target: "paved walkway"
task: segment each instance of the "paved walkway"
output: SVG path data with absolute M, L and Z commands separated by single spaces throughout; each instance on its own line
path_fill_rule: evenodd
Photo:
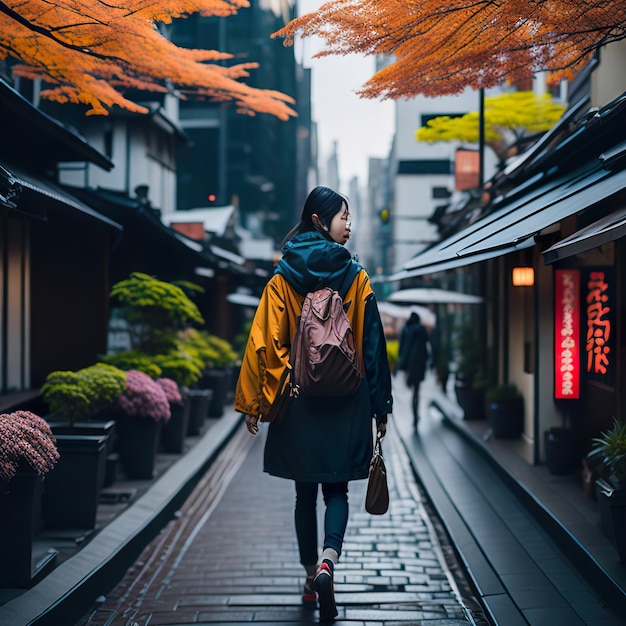
M 587 552 L 582 544 L 572 538 L 538 501 L 539 497 L 551 497 L 551 505 L 568 512 L 566 524 L 581 525 L 582 519 L 574 514 L 573 507 L 564 507 L 566 496 L 558 496 L 555 490 L 564 481 L 548 479 L 546 467 L 529 465 L 513 452 L 518 443 L 481 438 L 479 443 L 459 434 L 459 429 L 464 421 L 458 418 L 459 407 L 429 378 L 424 386 L 418 436 L 414 433 L 409 422 L 399 418 L 397 425 L 412 464 L 462 559 L 491 622 L 503 626 L 625 626 L 626 620 L 621 605 L 622 590 L 615 587 L 598 563 L 582 555 Z M 394 386 L 394 408 L 398 416 L 406 415 L 409 405 L 409 392 L 400 380 Z M 522 483 L 522 477 L 535 472 L 535 480 L 542 476 L 546 488 L 536 488 L 530 496 Z M 509 474 L 500 463 L 508 464 L 517 457 L 518 475 Z M 484 446 L 499 453 L 498 462 Z M 574 475 L 567 480 L 575 482 Z
M 519 455 L 520 442 L 487 438 L 488 424 L 463 420 L 451 392 L 446 395 L 428 377 L 423 388 L 423 415 L 417 436 L 411 426 L 408 391 L 399 377 L 394 380 L 394 415 L 384 446 L 391 479 L 392 505 L 389 514 L 378 519 L 363 512 L 365 481 L 351 484 L 351 516 L 345 552 L 336 573 L 341 622 L 356 624 L 416 624 L 435 626 L 488 623 L 504 626 L 626 626 L 626 569 L 598 528 L 598 511 L 586 499 L 575 476 L 550 476 L 545 466 L 531 466 Z M 220 623 L 306 624 L 316 622 L 317 612 L 304 612 L 298 603 L 302 577 L 292 525 L 293 492 L 289 482 L 267 477 L 261 470 L 262 435 L 254 439 L 241 428 L 241 417 L 230 408 L 162 475 L 143 487 L 143 492 L 33 588 L 8 596 L 0 608 L 0 626 L 89 626 Z M 88 615 L 96 597 L 104 594 L 97 610 Z M 465 579 L 455 555 L 461 560 L 472 586 Z M 419 488 L 413 480 L 414 471 L 419 477 Z M 439 545 L 436 537 L 447 536 Z
M 268 476 L 261 471 L 265 429 L 255 438 L 241 428 L 182 508 L 180 517 L 149 545 L 133 568 L 87 621 L 90 626 L 118 625 L 137 626 L 203 624 L 316 624 L 319 612 L 302 608 L 300 600 L 303 571 L 299 563 L 293 523 L 294 483 Z M 423 505 L 406 453 L 393 427 L 383 444 L 390 477 L 391 509 L 385 516 L 371 516 L 363 509 L 366 481 L 351 482 L 350 495 L 351 513 L 342 557 L 336 569 L 336 592 L 339 614 L 336 624 L 427 624 L 431 626 L 457 626 L 476 622 L 462 598 L 432 524 Z

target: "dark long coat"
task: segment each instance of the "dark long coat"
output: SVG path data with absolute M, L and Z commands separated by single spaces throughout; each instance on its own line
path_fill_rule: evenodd
M 412 313 L 409 319 L 403 328 L 401 333 L 399 347 L 399 354 L 397 368 L 406 372 L 406 379 L 407 385 L 414 387 L 424 380 L 429 355 L 428 344 L 428 333 L 425 327 L 421 323 L 419 317 L 416 313 Z
M 346 313 L 353 329 L 356 348 L 363 360 L 365 376 L 358 390 L 353 395 L 315 398 L 302 394 L 292 399 L 286 412 L 280 420 L 270 424 L 264 453 L 264 471 L 279 477 L 309 482 L 342 482 L 367 477 L 373 446 L 373 420 L 385 422 L 392 408 L 391 383 L 384 334 L 374 295 L 366 271 L 351 258 L 345 247 L 327 240 L 317 232 L 307 232 L 296 236 L 286 244 L 283 256 L 264 291 L 253 321 L 235 397 L 235 408 L 244 413 L 261 416 L 276 394 L 277 382 L 288 358 L 290 345 L 295 333 L 303 299 L 306 293 L 327 286 L 338 290 L 348 308 Z

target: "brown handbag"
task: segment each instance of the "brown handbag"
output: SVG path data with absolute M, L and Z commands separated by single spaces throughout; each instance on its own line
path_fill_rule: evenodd
M 265 415 L 260 416 L 260 422 L 270 422 L 278 421 L 283 415 L 286 410 L 291 398 L 295 395 L 293 392 L 291 381 L 291 367 L 285 367 L 283 372 L 279 381 L 276 398 Z
M 389 505 L 389 495 L 386 469 L 383 456 L 381 443 L 382 437 L 378 434 L 372 458 L 370 464 L 365 504 L 365 508 L 368 513 L 375 515 L 382 515 L 387 512 Z

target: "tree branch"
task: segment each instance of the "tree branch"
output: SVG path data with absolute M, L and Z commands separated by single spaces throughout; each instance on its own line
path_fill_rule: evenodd
M 33 32 L 50 39 L 59 45 L 65 48 L 96 58 L 103 60 L 109 60 L 114 59 L 119 62 L 126 63 L 123 59 L 100 54 L 84 47 L 68 43 L 56 37 L 47 29 L 34 24 L 12 9 L 0 0 L 0 13 L 3 13 L 20 24 Z

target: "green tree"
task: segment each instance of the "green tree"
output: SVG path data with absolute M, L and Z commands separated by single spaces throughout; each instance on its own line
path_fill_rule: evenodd
M 485 98 L 485 144 L 492 148 L 502 163 L 506 159 L 509 150 L 518 140 L 527 135 L 548 130 L 556 123 L 563 113 L 565 106 L 554 101 L 548 93 L 539 97 L 530 91 L 510 92 Z M 479 143 L 479 112 L 471 112 L 459 117 L 440 116 L 432 119 L 416 131 L 416 141 L 432 143 L 443 141 L 460 141 L 472 143 Z

